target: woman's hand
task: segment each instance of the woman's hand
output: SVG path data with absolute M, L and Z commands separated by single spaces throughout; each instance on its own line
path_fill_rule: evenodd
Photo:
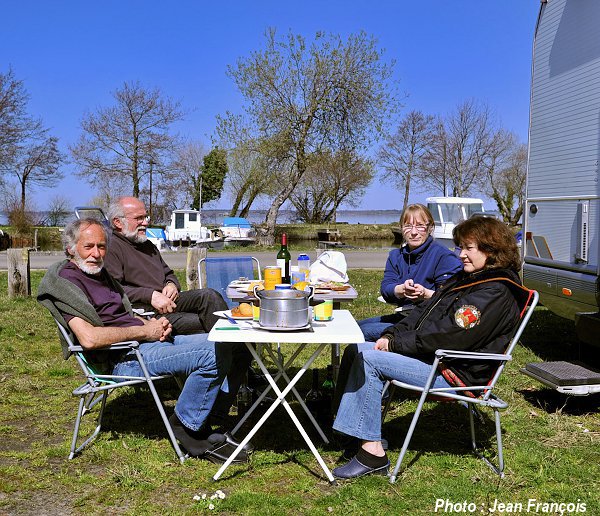
M 389 351 L 389 339 L 386 337 L 380 337 L 376 342 L 374 348 L 376 350 L 385 351 Z
M 409 279 L 404 284 L 404 297 L 413 301 L 420 301 L 431 298 L 433 294 L 433 290 L 427 289 L 423 285 L 414 283 L 413 280 Z

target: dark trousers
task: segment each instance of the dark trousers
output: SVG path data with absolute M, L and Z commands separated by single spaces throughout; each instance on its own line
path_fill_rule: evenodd
M 223 310 L 227 310 L 227 305 L 221 295 L 216 290 L 205 288 L 207 289 L 198 289 L 180 292 L 178 299 L 176 301 L 177 306 L 175 312 L 164 315 L 172 325 L 174 335 L 183 334 L 206 333 L 210 332 L 218 318 L 213 312 Z

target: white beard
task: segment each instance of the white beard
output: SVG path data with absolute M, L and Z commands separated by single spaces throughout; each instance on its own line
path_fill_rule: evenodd
M 79 254 L 76 248 L 74 251 L 73 260 L 80 269 L 87 274 L 96 275 L 100 273 L 104 265 L 102 257 L 98 261 L 86 262 Z M 88 258 L 88 260 L 93 260 L 92 258 Z

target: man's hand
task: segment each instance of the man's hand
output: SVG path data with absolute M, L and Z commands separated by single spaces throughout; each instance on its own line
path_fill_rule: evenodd
M 374 348 L 376 350 L 385 351 L 389 351 L 389 339 L 386 337 L 380 337 L 376 342 Z
M 144 321 L 144 326 L 148 334 L 146 340 L 151 341 L 164 341 L 170 335 L 172 331 L 172 327 L 169 321 L 165 318 L 155 319 L 157 318 L 151 318 L 151 319 Z
M 152 295 L 151 304 L 160 314 L 171 313 L 175 310 L 176 306 L 173 300 L 163 293 L 158 291 L 154 291 Z
M 174 302 L 176 301 L 178 296 L 179 296 L 179 292 L 175 284 L 171 282 L 169 282 L 162 288 L 162 293 L 172 301 Z

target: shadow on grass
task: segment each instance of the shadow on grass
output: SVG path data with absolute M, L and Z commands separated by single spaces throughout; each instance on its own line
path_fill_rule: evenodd
M 525 389 L 518 391 L 528 403 L 543 410 L 548 413 L 556 413 L 574 416 L 579 416 L 598 412 L 600 405 L 600 394 L 594 394 L 586 396 L 576 396 L 564 394 L 552 389 L 546 388 L 534 391 Z
M 598 357 L 597 348 L 594 350 L 581 344 L 576 337 L 574 323 L 573 321 L 557 316 L 542 306 L 535 311 L 521 338 L 521 345 L 529 349 L 543 361 L 578 360 L 590 363 Z

